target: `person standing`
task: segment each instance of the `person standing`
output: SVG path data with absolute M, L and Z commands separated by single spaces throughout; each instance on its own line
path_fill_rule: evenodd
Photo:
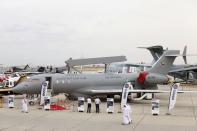
M 24 96 L 24 99 L 22 99 L 22 112 L 27 113 L 28 113 L 28 108 L 27 104 L 28 102 L 26 98 Z
M 123 114 L 123 119 L 122 123 L 123 125 L 127 125 L 131 123 L 131 119 L 130 115 L 131 109 L 128 105 L 124 105 L 122 110 Z
M 87 108 L 87 113 L 91 113 L 91 99 L 89 98 L 87 98 L 87 105 L 88 103 Z
M 96 113 L 100 113 L 100 109 L 99 106 L 101 102 L 99 98 L 97 97 L 95 100 L 96 109 Z
M 127 105 L 127 109 L 128 113 L 129 124 L 132 123 L 132 110 L 130 105 Z

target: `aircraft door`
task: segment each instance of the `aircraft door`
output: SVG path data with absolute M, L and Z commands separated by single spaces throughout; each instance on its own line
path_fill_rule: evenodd
M 47 93 L 50 97 L 52 93 L 53 95 L 53 88 L 52 77 L 45 77 L 45 81 L 48 81 L 48 84 Z
M 45 80 L 49 82 L 48 87 L 48 89 L 52 89 L 52 77 L 46 77 Z

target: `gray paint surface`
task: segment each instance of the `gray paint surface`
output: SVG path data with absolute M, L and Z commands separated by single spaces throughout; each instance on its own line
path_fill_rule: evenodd
M 81 95 L 79 94 L 88 95 L 98 95 L 94 93 L 93 94 L 92 90 L 109 90 L 122 89 L 123 86 L 125 82 L 130 81 L 136 89 L 157 89 L 157 84 L 161 84 L 167 82 L 168 80 L 166 76 L 167 73 L 170 69 L 176 57 L 173 53 L 178 54 L 176 53 L 180 53 L 177 51 L 166 51 L 147 73 L 145 72 L 138 73 L 118 74 L 111 73 L 99 74 L 43 74 L 34 76 L 29 79 L 29 80 L 18 85 L 13 89 L 14 92 L 19 93 L 26 93 L 31 94 L 36 93 L 40 93 L 42 84 L 45 80 L 47 76 L 52 78 L 52 82 L 53 88 L 54 93 L 67 93 L 73 95 Z M 138 81 L 142 76 L 142 82 Z M 105 94 L 105 92 L 103 92 L 99 94 Z M 145 75 L 145 77 L 143 73 L 147 74 Z M 173 55 L 171 56 L 168 55 Z

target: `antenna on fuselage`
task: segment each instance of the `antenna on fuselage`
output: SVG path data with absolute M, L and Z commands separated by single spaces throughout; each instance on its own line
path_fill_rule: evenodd
M 70 58 L 69 60 L 65 61 L 66 65 L 68 69 L 68 73 L 72 72 L 71 71 L 71 69 L 73 69 L 77 71 L 78 73 L 79 71 L 75 68 L 73 67 L 76 66 L 90 65 L 99 64 L 103 64 L 105 65 L 105 69 L 104 70 L 106 74 L 108 65 L 110 65 L 112 63 L 119 62 L 123 62 L 127 60 L 126 57 L 127 56 L 113 56 L 111 57 L 102 57 L 94 58 L 78 59 L 74 59 Z

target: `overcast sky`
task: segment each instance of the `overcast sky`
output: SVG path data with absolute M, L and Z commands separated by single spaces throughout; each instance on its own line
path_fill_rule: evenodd
M 151 63 L 152 57 L 148 51 L 135 48 L 139 46 L 146 46 L 162 44 L 166 48 L 183 50 L 184 45 L 188 45 L 188 51 L 194 55 L 197 50 L 197 0 L 0 0 L 0 63 L 7 65 L 17 65 L 29 63 L 34 65 L 39 64 L 64 65 L 64 61 L 70 57 L 77 58 L 98 57 L 118 55 L 126 55 L 129 62 L 135 63 L 143 61 Z M 197 57 L 188 58 L 190 63 L 197 63 Z M 179 62 L 183 62 L 181 58 Z

